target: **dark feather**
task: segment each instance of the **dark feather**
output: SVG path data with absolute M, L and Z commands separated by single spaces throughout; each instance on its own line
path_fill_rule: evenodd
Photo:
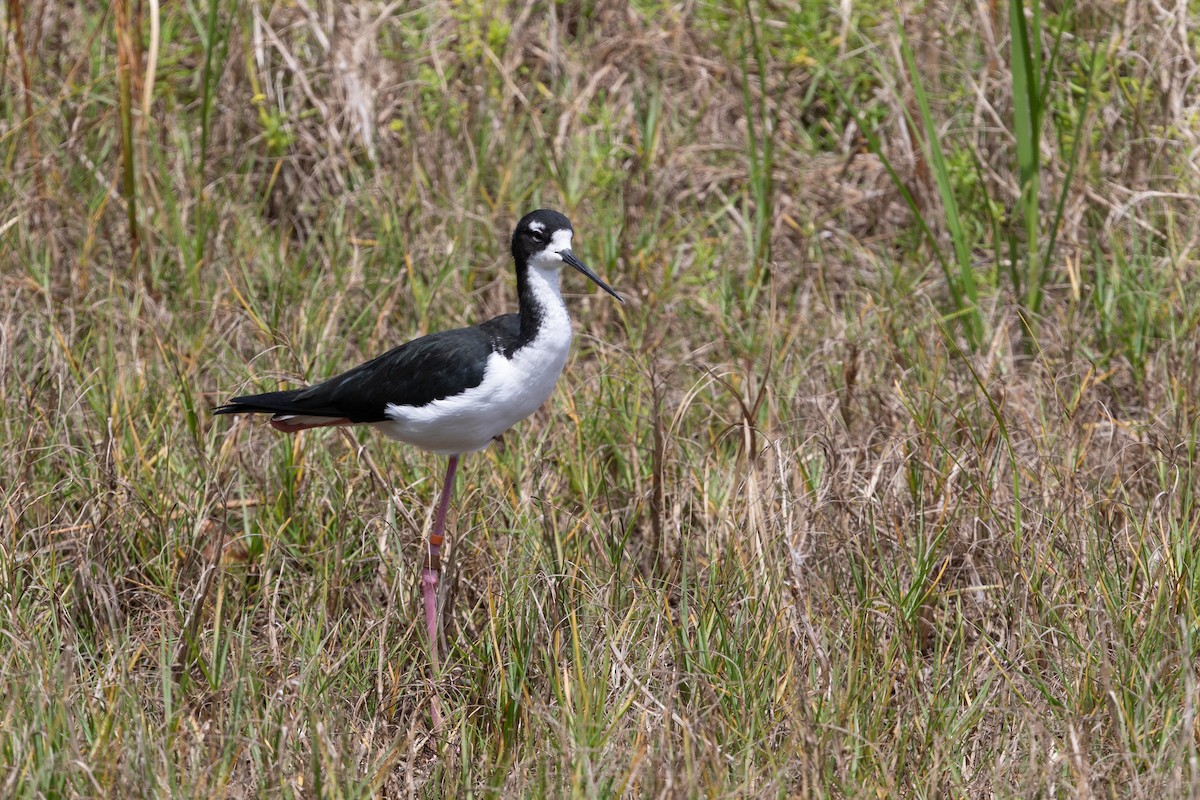
M 494 318 L 480 325 L 434 333 L 406 343 L 357 367 L 312 387 L 237 397 L 214 410 L 214 414 L 253 413 L 294 414 L 348 419 L 355 424 L 386 421 L 385 410 L 389 404 L 419 407 L 477 386 L 482 382 L 487 361 L 493 352 L 509 352 L 520 337 L 520 323 L 517 313 Z

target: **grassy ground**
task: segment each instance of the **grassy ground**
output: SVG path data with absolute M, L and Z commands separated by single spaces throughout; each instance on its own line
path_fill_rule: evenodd
M 1181 797 L 1199 794 L 1200 316 L 1197 7 L 1184 3 L 1065 2 L 1048 9 L 980 3 L 758 2 L 742 5 L 574 0 L 552 4 L 437 0 L 424 4 L 8 1 L 0 96 L 0 677 L 0 791 L 4 796 L 585 797 Z M 505 241 L 517 216 L 539 205 L 566 210 L 577 226 L 577 252 L 630 300 L 623 308 L 576 277 L 565 277 L 579 336 L 553 401 L 486 453 L 465 460 L 452 517 L 443 672 L 434 677 L 450 715 L 444 737 L 431 738 L 417 565 L 442 462 L 360 431 L 280 436 L 254 420 L 213 419 L 208 409 L 233 394 L 314 380 L 416 335 L 510 311 L 516 301 Z

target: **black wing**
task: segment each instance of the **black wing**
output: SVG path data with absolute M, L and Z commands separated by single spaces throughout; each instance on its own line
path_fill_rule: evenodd
M 418 407 L 477 386 L 482 382 L 487 361 L 493 352 L 503 352 L 507 343 L 517 337 L 519 329 L 518 314 L 509 314 L 489 320 L 481 325 L 439 332 L 413 340 L 346 372 L 307 388 L 236 397 L 214 410 L 215 414 L 248 413 L 293 414 L 347 419 L 355 423 L 386 421 L 385 410 L 389 404 Z

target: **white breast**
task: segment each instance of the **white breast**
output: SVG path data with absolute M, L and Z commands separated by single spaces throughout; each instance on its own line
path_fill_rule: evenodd
M 557 270 L 530 269 L 531 287 L 542 308 L 542 323 L 535 338 L 508 357 L 498 351 L 490 354 L 483 381 L 479 385 L 463 392 L 419 407 L 388 405 L 386 411 L 389 421 L 374 424 L 385 435 L 440 454 L 458 454 L 481 450 L 495 438 L 537 410 L 550 396 L 566 362 L 572 337 L 571 324 L 559 292 Z

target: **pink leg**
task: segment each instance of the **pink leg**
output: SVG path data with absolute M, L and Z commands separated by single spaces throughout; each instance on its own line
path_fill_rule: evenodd
M 426 564 L 422 572 L 422 585 L 426 628 L 430 646 L 430 662 L 432 675 L 435 679 L 439 669 L 438 644 L 437 588 L 440 572 L 440 554 L 443 538 L 445 523 L 459 459 L 459 455 L 453 455 L 449 459 L 428 548 Z M 433 694 L 431 705 L 432 720 L 435 728 L 439 728 L 441 724 L 441 715 L 436 689 Z

